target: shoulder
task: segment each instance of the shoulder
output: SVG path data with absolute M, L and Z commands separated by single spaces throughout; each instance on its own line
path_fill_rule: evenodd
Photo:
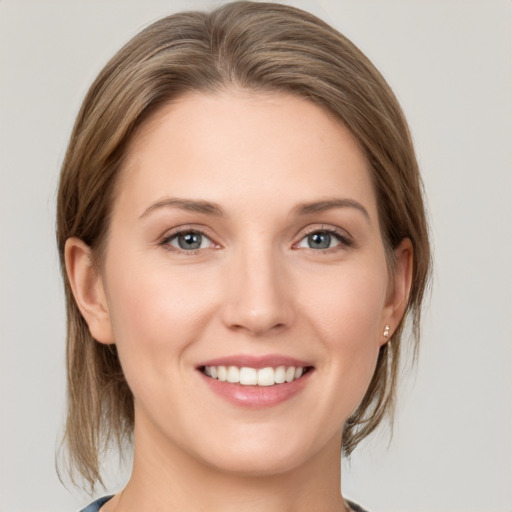
M 112 496 L 106 496 L 96 500 L 86 507 L 79 512 L 98 512 L 102 505 L 112 498 Z

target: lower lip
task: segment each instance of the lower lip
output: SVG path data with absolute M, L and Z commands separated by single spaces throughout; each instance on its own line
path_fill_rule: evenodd
M 220 381 L 207 376 L 199 370 L 198 370 L 203 379 L 213 392 L 220 396 L 224 399 L 238 406 L 250 408 L 263 408 L 275 406 L 290 399 L 299 393 L 304 387 L 309 380 L 313 371 L 311 370 L 306 373 L 300 378 L 289 383 L 285 383 L 268 386 L 247 386 L 236 383 L 230 383 L 226 381 Z

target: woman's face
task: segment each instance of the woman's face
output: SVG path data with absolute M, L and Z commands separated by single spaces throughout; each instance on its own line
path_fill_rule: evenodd
M 108 315 L 96 324 L 89 322 L 94 336 L 102 342 L 116 344 L 125 375 L 134 396 L 136 416 L 135 439 L 137 444 L 219 469 L 254 474 L 280 473 L 330 453 L 338 459 L 342 426 L 360 402 L 372 378 L 386 323 L 393 324 L 397 301 L 388 274 L 375 197 L 366 160 L 349 131 L 317 105 L 292 95 L 231 92 L 208 95 L 190 93 L 160 110 L 136 135 L 127 154 L 114 206 L 104 263 L 98 285 Z

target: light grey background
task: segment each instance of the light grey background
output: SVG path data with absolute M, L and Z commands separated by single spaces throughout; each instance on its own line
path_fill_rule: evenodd
M 375 512 L 510 512 L 512 508 L 512 122 L 512 2 L 503 0 L 312 0 L 287 2 L 318 14 L 350 37 L 376 64 L 393 87 L 409 118 L 428 194 L 436 262 L 431 305 L 425 316 L 423 344 L 417 373 L 404 382 L 393 442 L 389 446 L 382 432 L 354 454 L 351 465 L 344 464 L 344 493 Z M 59 483 L 54 466 L 54 454 L 62 427 L 64 407 L 64 308 L 54 238 L 54 208 L 57 177 L 73 121 L 86 88 L 109 57 L 130 37 L 154 19 L 179 9 L 209 7 L 223 2 L 203 1 L 66 0 L 50 1 L 0 0 L 0 393 L 0 512 L 69 512 L 83 506 L 89 499 L 76 491 L 68 491 Z

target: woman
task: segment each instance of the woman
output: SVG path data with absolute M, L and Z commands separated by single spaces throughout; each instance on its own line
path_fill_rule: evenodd
M 128 484 L 119 494 L 93 503 L 85 510 L 106 512 L 140 510 L 363 510 L 343 498 L 340 489 L 340 450 L 348 454 L 392 411 L 404 320 L 409 313 L 417 340 L 421 305 L 429 270 L 430 256 L 419 174 L 407 126 L 397 101 L 381 76 L 355 46 L 328 25 L 303 11 L 277 4 L 234 2 L 209 13 L 181 13 L 158 21 L 137 35 L 106 65 L 86 96 L 74 128 L 62 170 L 58 201 L 58 241 L 67 295 L 69 405 L 66 435 L 72 465 L 91 487 L 100 482 L 100 456 L 113 440 L 122 449 L 133 442 L 133 469 Z

